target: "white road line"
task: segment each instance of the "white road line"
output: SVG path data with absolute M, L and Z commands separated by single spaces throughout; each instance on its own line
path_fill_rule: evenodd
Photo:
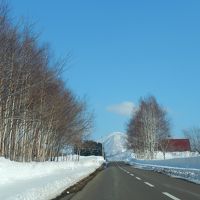
M 129 175 L 134 176 L 134 174 L 131 174 Z
M 127 172 L 125 169 L 121 168 L 120 168 L 122 171 Z
M 148 182 L 144 182 L 145 184 L 151 187 L 154 187 L 154 185 L 153 185 Z
M 182 200 L 166 192 L 163 192 L 163 194 L 169 197 L 174 200 Z
M 141 178 L 137 177 L 136 178 L 137 180 L 141 180 Z

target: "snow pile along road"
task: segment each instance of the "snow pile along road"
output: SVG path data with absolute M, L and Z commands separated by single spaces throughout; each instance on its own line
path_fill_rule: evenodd
M 75 161 L 46 162 L 36 163 L 38 162 L 25 163 L 21 163 L 10 161 L 4 158 L 0 158 L 0 199 L 5 200 L 46 200 L 51 199 L 57 196 L 63 192 L 66 189 L 80 180 L 84 178 L 93 172 L 103 164 L 104 160 L 102 157 L 91 156 L 89 157 L 81 157 L 79 162 Z
M 178 158 L 162 160 L 144 160 L 132 159 L 132 160 L 128 162 L 135 167 L 150 170 L 152 170 L 164 173 L 173 177 L 176 177 L 184 179 L 200 184 L 200 156 L 195 156 L 197 157 Z

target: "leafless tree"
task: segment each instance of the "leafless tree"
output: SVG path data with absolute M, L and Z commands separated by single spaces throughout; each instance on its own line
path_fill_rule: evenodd
M 56 160 L 60 155 L 63 149 L 67 145 L 76 145 L 81 142 L 91 129 L 93 119 L 90 115 L 85 102 L 77 98 L 61 79 L 59 73 L 62 66 L 59 66 L 57 61 L 54 61 L 50 55 L 48 46 L 44 45 L 39 45 L 37 34 L 34 34 L 31 27 L 23 24 L 14 25 L 9 19 L 7 5 L 3 4 L 0 7 L 0 98 L 0 155 L 12 160 L 23 161 L 44 161 L 49 159 Z
M 200 153 L 200 128 L 198 127 L 194 127 L 187 129 L 183 130 L 183 132 L 185 136 L 185 137 L 189 139 L 192 151 L 196 151 L 196 152 Z
M 166 111 L 158 104 L 154 96 L 150 96 L 140 100 L 139 107 L 130 120 L 127 127 L 128 141 L 128 146 L 133 149 L 138 156 L 139 157 L 143 157 L 149 159 L 153 159 L 155 154 L 154 151 L 158 149 L 158 145 L 162 145 L 161 141 L 169 137 L 169 131 L 170 129 L 169 122 Z

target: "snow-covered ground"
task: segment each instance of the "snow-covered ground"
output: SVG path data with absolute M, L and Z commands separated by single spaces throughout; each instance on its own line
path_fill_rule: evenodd
M 125 134 L 116 132 L 111 134 L 107 137 L 105 138 L 103 142 L 106 153 L 106 158 L 110 161 L 123 161 L 128 163 L 132 165 L 135 167 L 162 172 L 171 176 L 177 177 L 189 180 L 200 184 L 200 156 L 198 153 L 194 152 L 170 152 L 166 153 L 166 160 L 163 159 L 163 155 L 162 152 L 156 152 L 155 155 L 155 159 L 153 160 L 144 160 L 136 159 L 135 154 L 129 150 L 127 150 L 126 145 L 127 136 Z M 112 151 L 109 150 L 112 149 Z
M 200 155 L 196 152 L 184 151 L 186 152 L 166 152 L 165 158 L 167 159 L 180 158 L 195 157 Z M 155 152 L 155 160 L 163 160 L 164 158 L 163 153 L 159 151 L 157 152 Z
M 81 157 L 79 162 L 75 161 L 44 162 L 39 163 L 35 162 L 27 163 L 20 163 L 11 161 L 4 158 L 0 158 L 0 200 L 46 200 L 51 199 L 61 194 L 64 190 L 90 174 L 100 167 L 105 160 L 101 157 L 91 156 L 89 157 Z
M 200 156 L 192 157 L 183 157 L 183 156 L 179 158 L 174 158 L 163 160 L 140 160 L 132 158 L 131 160 L 130 157 L 128 163 L 134 166 L 135 167 L 148 170 L 152 170 L 164 173 L 170 176 L 184 179 L 200 184 Z M 182 152 L 183 154 L 184 156 L 184 152 Z

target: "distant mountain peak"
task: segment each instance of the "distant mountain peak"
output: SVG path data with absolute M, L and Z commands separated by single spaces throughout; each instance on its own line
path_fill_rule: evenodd
M 118 137 L 123 136 L 121 137 L 125 136 L 126 138 L 126 135 L 124 133 L 120 132 L 113 132 L 109 134 L 102 139 L 102 142 L 104 142 L 110 138 L 111 138 L 115 137 L 113 138 Z
M 105 153 L 107 157 L 111 157 L 124 152 L 127 151 L 126 145 L 127 139 L 127 135 L 121 132 L 114 132 L 110 134 L 109 135 L 102 139 L 102 143 L 103 143 Z

